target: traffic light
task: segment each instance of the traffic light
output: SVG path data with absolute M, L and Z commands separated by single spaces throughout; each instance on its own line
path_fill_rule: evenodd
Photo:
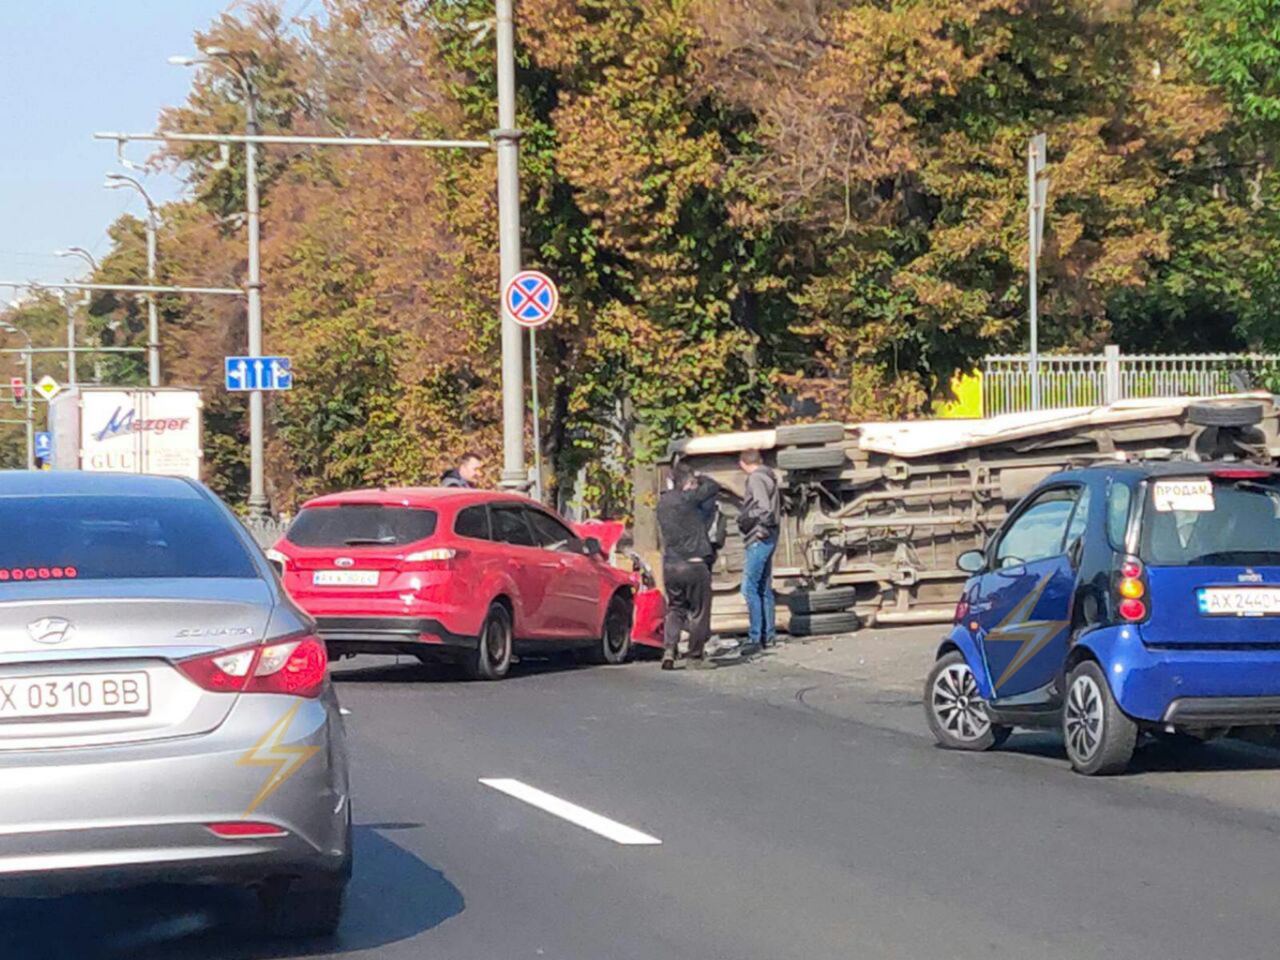
M 15 407 L 20 407 L 25 399 L 25 394 L 26 386 L 22 377 L 11 377 L 10 383 L 12 392 L 12 402 Z

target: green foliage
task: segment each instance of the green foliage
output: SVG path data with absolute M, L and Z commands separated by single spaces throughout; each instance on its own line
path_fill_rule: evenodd
M 1193 59 L 1212 83 L 1221 88 L 1246 122 L 1280 126 L 1280 0 L 1199 0 L 1195 3 L 1187 39 L 1187 47 Z

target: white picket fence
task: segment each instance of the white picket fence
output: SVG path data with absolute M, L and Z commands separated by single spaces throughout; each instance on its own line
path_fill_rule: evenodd
M 1280 354 L 1250 354 L 1124 355 L 1115 347 L 1108 347 L 1102 355 L 1040 355 L 1039 362 L 1042 409 L 1100 405 L 1131 398 L 1209 395 L 1258 388 L 1268 377 L 1280 377 Z M 1028 355 L 1006 355 L 986 357 L 983 367 L 983 413 L 987 416 L 1031 410 L 1031 363 Z

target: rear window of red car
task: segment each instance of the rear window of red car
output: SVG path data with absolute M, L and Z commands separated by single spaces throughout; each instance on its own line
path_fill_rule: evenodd
M 304 508 L 287 531 L 286 539 L 297 546 L 309 548 L 366 546 L 397 546 L 419 542 L 433 536 L 437 525 L 437 514 L 433 509 L 363 504 L 346 504 L 338 506 Z

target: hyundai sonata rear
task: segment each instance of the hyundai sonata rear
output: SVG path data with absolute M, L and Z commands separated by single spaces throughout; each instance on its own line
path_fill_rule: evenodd
M 261 554 L 227 509 L 199 486 L 177 479 L 104 475 L 0 474 L 0 749 L 0 893 L 37 895 L 150 881 L 247 884 L 259 889 L 271 923 L 281 933 L 326 934 L 336 927 L 351 866 L 349 798 L 341 722 L 327 674 L 325 647 L 311 633 L 311 624 L 284 596 Z

